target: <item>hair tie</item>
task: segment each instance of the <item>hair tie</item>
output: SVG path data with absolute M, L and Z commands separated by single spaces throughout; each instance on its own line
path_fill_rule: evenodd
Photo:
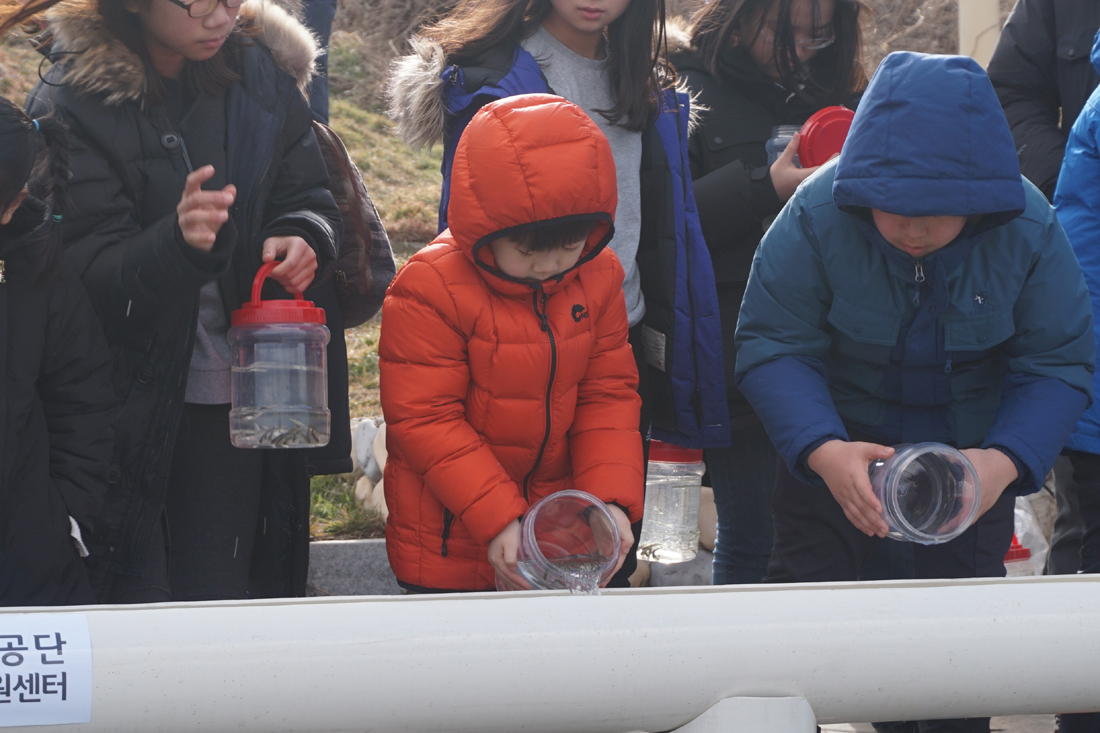
M 53 221 L 57 222 L 61 222 L 63 218 L 63 216 L 59 214 L 56 214 L 51 217 Z
M 40 127 L 39 122 L 37 119 L 33 119 L 32 122 L 36 131 L 40 131 Z

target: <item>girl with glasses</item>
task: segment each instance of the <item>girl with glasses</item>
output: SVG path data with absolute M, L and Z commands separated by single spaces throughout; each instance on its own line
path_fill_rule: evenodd
M 227 336 L 229 314 L 249 298 L 252 280 L 262 263 L 278 259 L 264 298 L 287 297 L 311 287 L 307 296 L 325 309 L 333 338 L 328 351 L 333 431 L 347 429 L 346 354 L 331 285 L 314 285 L 335 257 L 340 221 L 304 94 L 318 50 L 310 34 L 285 11 L 263 0 L 41 0 L 6 21 L 7 28 L 44 9 L 49 35 L 45 50 L 53 63 L 26 103 L 33 116 L 52 109 L 69 122 L 73 140 L 69 194 L 73 203 L 60 225 L 67 260 L 82 277 L 114 355 L 114 386 L 121 400 L 104 508 L 89 539 L 91 581 L 99 599 L 108 602 L 226 599 L 304 593 L 310 474 L 350 471 L 350 436 L 338 432 L 324 449 L 262 451 L 235 449 L 229 440 L 230 354 Z
M 761 582 L 773 547 L 770 497 L 777 457 L 767 434 L 734 383 L 734 330 L 755 250 L 765 230 L 800 182 L 817 169 L 797 167 L 794 159 L 799 141 L 797 135 L 777 161 L 769 165 L 765 146 L 776 126 L 801 125 L 815 112 L 832 104 L 853 107 L 867 80 L 861 63 L 860 0 L 712 0 L 696 14 L 689 31 L 669 34 L 678 47 L 671 59 L 705 111 L 691 137 L 689 152 L 694 189 L 703 233 L 713 260 L 719 298 L 732 447 L 707 450 L 706 457 L 719 518 L 712 579 L 715 584 Z

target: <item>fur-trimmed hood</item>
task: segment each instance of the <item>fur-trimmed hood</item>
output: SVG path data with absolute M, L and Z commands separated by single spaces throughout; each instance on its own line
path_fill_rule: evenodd
M 52 34 L 51 58 L 67 67 L 62 82 L 88 94 L 104 94 L 108 105 L 142 102 L 146 88 L 146 71 L 141 59 L 108 30 L 94 0 L 67 0 L 53 7 L 46 15 L 49 30 Z M 250 39 L 269 49 L 277 66 L 294 78 L 299 88 L 304 92 L 314 74 L 314 63 L 320 52 L 316 39 L 290 12 L 269 0 L 252 0 L 241 6 L 236 34 L 253 27 L 259 31 Z

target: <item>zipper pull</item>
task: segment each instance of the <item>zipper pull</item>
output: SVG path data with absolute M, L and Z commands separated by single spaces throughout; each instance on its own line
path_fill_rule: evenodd
M 542 330 L 549 333 L 550 329 L 548 322 L 546 304 L 547 306 L 548 297 L 544 292 L 540 292 L 542 309 L 539 314 L 542 325 Z
M 923 269 L 923 265 L 922 261 L 918 261 L 914 263 L 915 265 L 915 281 L 918 283 L 922 283 L 925 281 L 925 277 Z
M 952 370 L 952 359 L 948 356 L 944 369 L 944 374 L 951 374 Z

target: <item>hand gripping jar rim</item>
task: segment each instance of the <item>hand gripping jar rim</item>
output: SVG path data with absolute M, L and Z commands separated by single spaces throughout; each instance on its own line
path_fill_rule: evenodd
M 873 488 L 883 507 L 882 515 L 891 529 L 887 536 L 896 539 L 928 545 L 945 543 L 957 537 L 967 530 L 975 521 L 980 504 L 981 492 L 980 482 L 975 468 L 966 456 L 956 449 L 941 443 L 925 442 L 895 446 L 896 453 L 889 458 L 872 463 L 869 469 Z M 947 530 L 941 533 L 932 534 L 917 527 L 907 520 L 905 512 L 900 503 L 899 483 L 906 473 L 906 469 L 915 461 L 928 454 L 937 455 L 962 469 L 962 508 L 943 525 Z M 885 471 L 885 479 L 876 480 L 876 468 L 879 473 Z
M 260 324 L 293 323 L 303 323 L 326 324 L 325 312 L 310 301 L 306 301 L 301 293 L 294 294 L 294 299 L 261 300 L 261 292 L 264 281 L 282 261 L 274 261 L 263 264 L 254 278 L 251 301 L 244 303 L 240 309 L 233 311 L 231 318 L 231 326 L 238 327 Z
M 607 544 L 613 550 L 601 566 L 599 584 L 606 582 L 613 572 L 618 560 L 618 550 L 621 540 L 621 535 L 614 517 L 604 502 L 587 492 L 571 489 L 553 493 L 532 505 L 523 518 L 521 525 L 521 539 L 518 557 L 521 563 L 529 560 L 537 570 L 539 577 L 532 577 L 526 572 L 520 571 L 535 588 L 567 589 L 568 572 L 562 570 L 544 554 L 536 535 L 536 529 L 540 515 L 556 503 L 571 499 L 590 505 L 582 510 L 591 527 L 591 513 L 596 512 L 606 523 L 610 533 Z

